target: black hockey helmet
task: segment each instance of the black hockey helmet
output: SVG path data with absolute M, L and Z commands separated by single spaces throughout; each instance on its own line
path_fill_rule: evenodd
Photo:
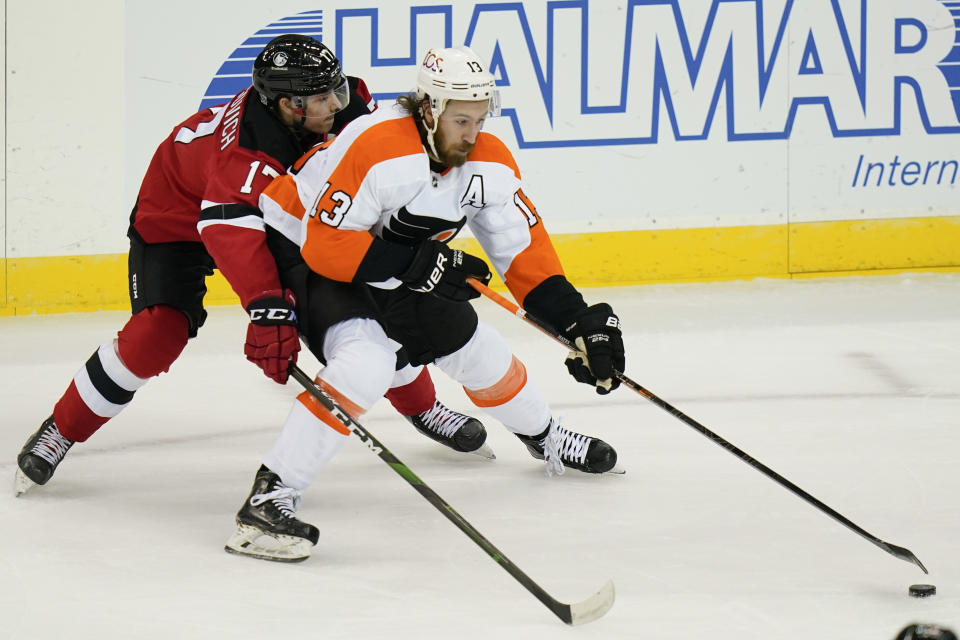
M 272 106 L 283 96 L 307 96 L 330 92 L 346 86 L 346 80 L 342 72 L 339 60 L 324 44 L 309 36 L 297 34 L 285 34 L 271 40 L 257 57 L 253 66 L 252 83 L 264 103 Z

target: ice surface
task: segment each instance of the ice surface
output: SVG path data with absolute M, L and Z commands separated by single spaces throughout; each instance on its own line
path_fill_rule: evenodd
M 282 565 L 233 556 L 221 551 L 241 502 L 299 387 L 275 385 L 242 358 L 245 316 L 239 309 L 219 307 L 170 372 L 144 386 L 128 409 L 84 444 L 75 445 L 51 482 L 16 500 L 12 493 L 15 455 L 49 412 L 75 371 L 128 317 L 120 312 L 0 318 L 1 475 L 11 488 L 0 493 L 0 638 L 525 638 L 650 638 L 890 640 L 909 622 L 930 622 L 960 628 L 960 274 L 917 274 L 820 280 L 778 280 L 586 290 L 589 301 L 608 300 L 624 321 L 629 376 L 883 540 L 911 549 L 931 569 L 931 576 L 871 545 L 640 396 L 624 388 L 604 398 L 566 376 L 562 348 L 486 299 L 474 302 L 482 318 L 503 332 L 567 426 L 602 437 L 617 448 L 626 476 L 590 477 L 572 472 L 550 479 L 513 436 L 473 408 L 459 388 L 434 369 L 439 394 L 447 404 L 485 419 L 497 460 L 457 455 L 420 436 L 382 401 L 360 422 L 545 590 L 564 602 L 583 600 L 613 578 L 618 600 L 606 617 L 576 630 L 565 626 L 359 441 L 350 441 L 305 494 L 300 514 L 322 530 L 313 558 L 300 565 Z M 929 599 L 909 598 L 906 588 L 917 581 L 937 584 L 939 594 Z M 300 359 L 311 374 L 318 364 Z

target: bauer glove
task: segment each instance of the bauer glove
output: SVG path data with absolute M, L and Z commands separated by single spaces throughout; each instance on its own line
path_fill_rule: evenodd
M 266 295 L 251 302 L 246 309 L 250 317 L 244 351 L 247 359 L 261 368 L 266 375 L 280 384 L 287 383 L 289 363 L 296 363 L 297 354 L 300 349 L 295 308 L 296 302 L 294 294 L 288 290 L 266 291 Z
M 565 326 L 561 333 L 576 346 L 577 350 L 571 352 L 564 361 L 569 373 L 579 382 L 595 386 L 597 394 L 606 394 L 619 386 L 620 380 L 614 376 L 614 370 L 622 373 L 625 366 L 625 356 L 619 319 L 613 312 L 609 304 L 599 303 L 579 311 Z
M 412 290 L 422 293 L 431 293 L 440 298 L 453 302 L 463 302 L 478 297 L 479 293 L 465 282 L 467 277 L 472 277 L 485 284 L 491 280 L 491 272 L 485 261 L 477 257 L 459 250 L 452 249 L 445 244 L 434 240 L 429 240 L 420 244 L 411 263 L 404 272 L 396 276 Z

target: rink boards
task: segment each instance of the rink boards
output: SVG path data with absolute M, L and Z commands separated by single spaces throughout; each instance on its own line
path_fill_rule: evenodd
M 429 46 L 468 43 L 488 63 L 501 91 L 503 114 L 486 124 L 513 152 L 524 178 L 524 188 L 551 232 L 572 281 L 582 285 L 618 285 L 648 282 L 801 276 L 960 268 L 960 222 L 957 193 L 960 171 L 960 1 L 930 0 L 910 2 L 810 1 L 800 10 L 785 0 L 662 0 L 393 3 L 335 0 L 314 8 L 289 0 L 225 11 L 222 5 L 172 0 L 162 8 L 113 0 L 92 7 L 58 6 L 58 21 L 34 3 L 10 6 L 6 18 L 6 202 L 0 275 L 0 315 L 126 307 L 125 225 L 146 166 L 157 144 L 189 113 L 223 101 L 247 85 L 252 56 L 277 33 L 303 32 L 323 40 L 339 56 L 347 73 L 362 77 L 382 104 L 411 88 L 421 52 Z M 31 99 L 55 76 L 64 94 L 86 95 L 90 68 L 98 69 L 97 99 L 70 105 Z M 40 30 L 68 43 L 84 32 L 105 32 L 104 37 L 70 52 L 36 50 L 29 39 Z M 234 299 L 224 282 L 212 282 L 210 303 Z M 191 47 L 169 47 L 171 33 Z
M 726 280 L 758 277 L 781 278 L 917 271 L 957 271 L 960 246 L 960 216 L 884 220 L 802 223 L 793 225 L 617 232 L 586 234 L 554 234 L 553 240 L 571 281 L 581 286 L 611 286 L 656 282 Z M 0 308 L 0 315 L 128 308 L 125 254 L 9 259 L 0 277 L 6 277 L 7 305 Z M 228 304 L 238 300 L 218 271 L 208 282 L 207 304 Z M 483 254 L 474 239 L 454 240 L 459 247 Z

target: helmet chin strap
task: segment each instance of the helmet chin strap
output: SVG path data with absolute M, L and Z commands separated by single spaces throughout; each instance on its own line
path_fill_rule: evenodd
M 435 145 L 434 135 L 438 127 L 440 115 L 445 107 L 445 100 L 441 102 L 441 107 L 437 113 L 434 113 L 433 104 L 433 99 L 430 100 L 431 112 L 433 116 L 433 126 L 427 126 L 425 116 L 423 122 L 427 135 L 426 135 L 428 146 L 428 156 L 437 163 L 442 163 Z M 421 116 L 425 115 L 421 104 Z

